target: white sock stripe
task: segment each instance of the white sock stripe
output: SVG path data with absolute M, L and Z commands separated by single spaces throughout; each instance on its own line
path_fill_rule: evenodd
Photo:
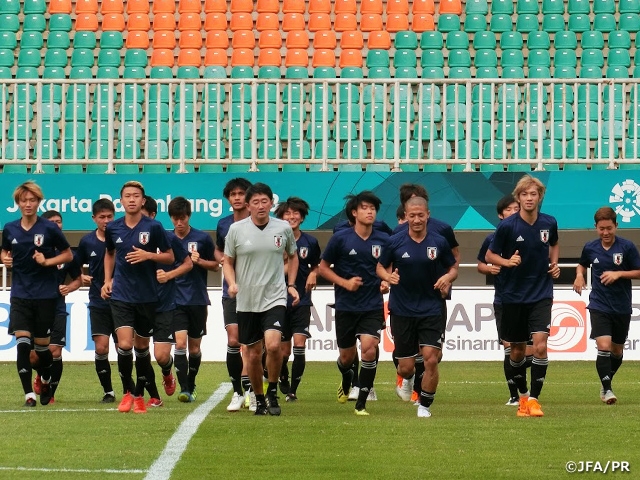
M 360 366 L 361 364 L 361 368 L 366 369 L 373 369 L 377 368 L 377 361 L 373 360 L 374 361 L 366 361 L 362 360 Z
M 306 348 L 304 347 L 293 347 L 292 351 L 293 351 L 294 356 L 297 355 L 305 355 L 306 351 Z
M 240 347 L 235 347 L 227 346 L 227 353 L 232 354 L 239 354 L 240 352 Z
M 16 343 L 19 344 L 31 344 L 31 341 L 29 337 L 20 337 L 16 339 Z
M 534 357 L 532 361 L 533 364 L 541 366 L 547 366 L 549 362 L 548 359 L 549 358 L 540 358 Z
M 146 357 L 150 355 L 150 353 L 149 348 L 141 350 L 135 349 L 135 353 L 136 357 L 142 358 Z
M 602 351 L 598 350 L 597 355 L 598 356 L 607 357 L 609 357 L 614 356 L 608 351 Z
M 510 355 L 511 351 L 511 348 L 509 347 L 507 347 L 504 349 L 504 353 L 506 357 Z
M 118 355 L 126 356 L 130 356 L 133 355 L 133 349 L 124 350 L 118 347 L 117 350 Z
M 186 356 L 186 349 L 175 349 L 174 355 L 177 356 L 179 355 Z
M 523 358 L 520 362 L 516 362 L 511 359 L 510 360 L 511 367 L 518 368 L 522 366 L 526 363 L 526 358 Z
M 60 356 L 58 357 L 53 357 L 53 361 L 55 362 L 56 361 L 62 361 L 62 357 Z
M 35 344 L 34 346 L 34 350 L 37 352 L 44 352 L 48 351 L 48 346 Z

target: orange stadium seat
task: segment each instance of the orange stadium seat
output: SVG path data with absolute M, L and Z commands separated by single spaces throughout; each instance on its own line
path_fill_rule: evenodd
M 303 49 L 292 48 L 287 50 L 285 58 L 285 67 L 308 67 L 309 61 L 307 50 Z
M 462 7 L 461 0 L 440 0 L 439 7 L 439 14 L 448 14 L 461 15 L 463 10 L 462 11 Z
M 166 13 L 164 14 L 158 14 L 154 16 L 153 27 L 153 31 L 164 31 L 162 30 L 171 31 L 176 31 L 176 23 L 174 15 Z
M 189 66 L 198 67 L 202 65 L 202 57 L 199 49 L 180 49 L 178 56 L 178 67 Z
M 434 18 L 432 14 L 414 14 L 413 17 L 411 29 L 416 32 L 435 31 L 435 25 Z
M 48 10 L 50 14 L 72 14 L 72 4 L 71 0 L 49 0 L 48 5 L 49 3 Z
M 150 11 L 150 5 L 149 0 L 126 0 L 126 13 L 130 14 L 137 13 L 144 13 L 148 14 Z
M 407 15 L 409 12 L 409 5 L 408 0 L 387 0 L 386 11 L 387 14 L 403 14 Z
M 363 60 L 362 51 L 358 49 L 343 49 L 340 54 L 339 66 L 340 68 L 351 67 L 358 67 L 362 68 L 363 64 Z
M 116 13 L 120 13 L 120 14 L 124 13 L 124 5 L 123 0 L 100 0 L 100 10 L 102 14 Z
M 175 13 L 176 7 L 175 0 L 153 0 L 152 10 L 154 14 L 163 13 Z M 226 9 L 226 3 L 225 6 Z
M 282 10 L 283 13 L 305 13 L 306 5 L 305 0 L 284 0 Z
M 256 9 L 258 13 L 279 13 L 280 7 L 280 0 L 258 0 L 257 3 Z
M 150 19 L 148 14 L 142 13 L 137 13 L 133 14 L 129 14 L 127 24 L 127 29 L 130 31 L 149 31 L 151 27 Z
M 75 5 L 76 11 L 75 9 L 76 14 L 85 13 L 98 14 L 98 0 L 76 0 Z
M 233 49 L 239 48 L 254 49 L 256 44 L 254 32 L 253 30 L 239 30 L 234 32 L 232 36 L 232 40 L 231 44 Z
M 331 0 L 310 0 L 309 5 L 309 14 L 322 13 L 327 13 L 327 14 L 331 13 Z
M 99 28 L 97 15 L 92 13 L 85 13 L 76 15 L 75 28 L 76 31 L 91 31 L 96 32 Z
M 255 64 L 255 59 L 254 55 L 253 50 L 245 49 L 233 49 L 231 57 L 231 67 L 240 66 L 248 66 L 253 67 Z
M 167 49 L 154 49 L 151 56 L 150 63 L 151 67 L 158 67 L 162 66 L 169 67 L 174 67 L 175 61 L 173 50 Z
M 256 30 L 260 32 L 268 30 L 279 30 L 280 26 L 278 16 L 278 14 L 269 12 L 270 13 L 259 13 L 257 18 L 256 25 Z
M 413 14 L 435 14 L 435 5 L 434 0 L 413 0 L 412 11 Z
M 308 30 L 311 32 L 322 31 L 327 30 L 331 30 L 332 28 L 330 15 L 326 13 L 314 13 L 309 15 L 309 23 Z
M 251 13 L 243 12 L 236 12 L 231 15 L 230 28 L 231 31 L 244 30 L 253 30 L 253 26 L 254 27 Z
M 187 13 L 200 13 L 202 8 L 201 1 L 199 0 L 179 0 L 178 7 L 178 11 L 180 14 Z
M 312 68 L 321 67 L 335 67 L 336 63 L 335 50 L 331 49 L 315 49 L 313 54 L 312 63 Z
M 169 49 L 173 50 L 176 46 L 175 30 L 171 31 L 167 30 L 163 30 L 159 31 L 155 31 L 152 44 L 154 49 Z M 128 34 L 131 35 L 131 32 Z
M 125 28 L 125 24 L 124 15 L 121 13 L 111 13 L 107 14 L 103 14 L 102 23 L 102 31 L 118 31 L 122 32 Z
M 357 13 L 356 2 L 355 0 L 335 0 L 334 6 L 334 10 L 335 14 L 344 13 L 351 13 L 355 15 Z
M 227 67 L 228 63 L 228 59 L 226 49 L 207 49 L 205 53 L 204 62 L 204 66 L 218 66 Z
M 288 13 L 284 15 L 282 26 L 282 30 L 286 32 L 297 30 L 305 30 L 305 20 L 303 14 L 295 13 Z M 311 18 L 314 16 L 310 16 L 310 25 L 311 23 Z
M 364 32 L 377 31 L 383 30 L 382 15 L 378 14 L 363 14 L 361 17 L 360 30 Z
M 204 10 L 206 14 L 215 12 L 218 13 L 226 13 L 228 8 L 226 0 L 205 0 Z
M 337 45 L 336 35 L 334 31 L 329 30 L 325 31 L 316 32 L 314 37 L 313 44 L 314 49 L 335 49 Z
M 207 32 L 206 43 L 206 49 L 227 49 L 229 46 L 229 39 L 226 30 L 212 30 Z
M 381 15 L 383 12 L 383 4 L 382 0 L 361 0 L 360 8 L 360 12 L 362 15 L 367 14 L 377 14 Z
M 282 44 L 282 34 L 278 31 L 269 31 L 271 30 L 261 32 L 259 38 L 259 48 L 281 48 Z M 290 33 L 287 37 L 287 42 L 293 33 L 299 33 L 302 31 L 295 31 Z M 308 46 L 308 40 L 307 43 Z
M 178 23 L 178 28 L 180 31 L 195 30 L 201 30 L 202 26 L 201 18 L 199 13 L 184 13 L 186 14 L 181 14 Z
M 409 24 L 408 15 L 404 14 L 387 14 L 387 25 L 386 30 L 390 32 L 394 32 L 403 31 L 409 30 Z
M 381 49 L 384 50 L 389 50 L 391 47 L 391 40 L 390 36 L 389 31 L 379 31 L 375 32 L 370 32 L 368 40 L 368 49 L 371 50 Z
M 357 29 L 357 22 L 355 14 L 349 13 L 343 13 L 337 14 L 335 16 L 334 30 L 337 32 L 352 31 Z
M 181 32 L 179 43 L 179 49 L 198 49 L 202 48 L 203 43 L 201 34 L 200 30 L 190 30 Z
M 148 33 L 149 32 L 136 31 L 128 33 L 126 41 L 126 47 L 129 49 L 145 49 L 145 50 L 149 47 L 150 43 Z
M 260 49 L 258 57 L 258 67 L 269 66 L 275 66 L 280 67 L 282 64 L 282 58 L 279 49 Z
M 364 45 L 363 36 L 361 31 L 357 31 L 344 32 L 341 37 L 340 44 L 340 49 L 362 49 Z
M 227 30 L 227 21 L 225 13 L 217 12 L 214 12 L 206 14 L 205 21 L 204 27 L 205 31 L 220 30 Z
M 253 0 L 231 0 L 230 5 L 230 9 L 231 13 L 236 13 L 240 12 L 249 13 L 253 12 L 254 4 Z

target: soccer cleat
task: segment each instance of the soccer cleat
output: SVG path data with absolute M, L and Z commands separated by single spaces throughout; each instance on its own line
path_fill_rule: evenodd
M 396 376 L 396 387 L 401 387 L 404 380 L 404 378 L 398 374 Z
M 191 398 L 191 402 L 195 402 L 195 401 L 197 398 L 197 392 L 194 385 L 194 389 L 190 392 Z
M 607 390 L 604 395 L 604 402 L 608 405 L 612 405 L 616 403 L 617 402 L 617 398 L 613 391 L 611 390 Z
M 532 399 L 530 398 L 527 402 L 528 414 L 532 417 L 540 417 L 544 416 L 544 414 L 541 409 L 541 407 L 537 400 L 538 399 Z
M 279 386 L 280 390 L 283 395 L 287 395 L 289 393 L 290 387 L 290 383 L 288 377 L 280 377 L 279 382 Z
M 268 407 L 267 408 L 269 415 L 275 416 L 279 416 L 281 413 L 281 408 L 279 405 L 278 401 L 278 397 L 275 395 L 268 395 L 267 398 L 267 403 Z
M 377 401 L 377 395 L 375 389 L 372 387 L 369 392 L 367 399 L 367 401 Z
M 150 398 L 146 405 L 148 407 L 161 407 L 163 406 L 163 402 L 161 399 L 157 398 Z
M 250 412 L 256 412 L 257 408 L 257 401 L 255 393 L 252 390 L 250 393 L 249 399 L 250 397 L 250 403 L 248 408 Z
M 291 392 L 286 395 L 285 400 L 287 402 L 296 402 L 298 399 L 297 395 L 295 393 L 291 393 Z
M 256 408 L 254 411 L 254 415 L 267 415 L 268 413 L 267 409 L 267 405 L 263 403 L 259 403 L 261 404 L 256 404 Z
M 25 402 L 23 406 L 31 408 L 36 407 L 37 404 L 36 399 L 34 396 L 25 396 Z
M 243 406 L 244 402 L 244 397 L 237 393 L 235 391 L 231 398 L 231 400 L 228 406 L 227 407 L 227 411 L 230 412 L 236 412 L 240 410 Z
M 601 387 L 600 392 L 600 398 L 603 403 L 606 403 L 605 394 L 606 393 L 604 389 L 604 388 Z
M 51 388 L 49 383 L 42 382 L 41 384 L 40 403 L 43 405 L 48 405 L 50 402 L 52 398 L 52 393 Z
M 55 403 L 55 399 L 56 398 L 52 397 L 51 398 L 48 405 L 53 405 Z
M 346 403 L 349 399 L 349 398 L 345 393 L 342 386 L 342 383 L 340 383 L 337 392 L 337 399 L 339 403 Z
M 133 406 L 134 398 L 133 400 L 133 395 L 130 393 L 125 393 L 123 396 L 121 401 L 118 407 L 118 410 L 123 413 L 129 412 Z
M 41 388 L 42 382 L 41 384 L 41 379 L 40 375 L 36 375 L 36 376 L 33 382 L 33 390 L 36 395 L 40 395 L 41 393 Z
M 167 396 L 171 396 L 175 393 L 176 387 L 176 381 L 174 376 L 170 373 L 169 375 L 165 376 L 163 376 L 163 384 L 164 390 Z
M 354 387 L 351 387 L 348 397 L 348 401 L 357 401 L 359 394 L 359 390 L 361 390 L 357 387 L 353 386 Z
M 355 415 L 360 416 L 368 416 L 371 415 L 367 412 L 365 408 L 359 409 L 356 408 L 355 411 Z
M 403 380 L 400 386 L 396 386 L 396 393 L 398 397 L 402 400 L 406 402 L 410 401 L 413 393 L 413 378 L 409 379 L 403 379 Z
M 426 407 L 422 405 L 419 405 L 418 408 L 417 412 L 417 416 L 420 418 L 428 418 L 432 416 L 429 407 Z
M 419 393 L 414 390 L 415 391 L 412 391 L 411 399 L 410 401 L 416 405 L 419 405 Z
M 179 401 L 185 403 L 190 403 L 194 402 L 196 398 L 196 394 L 194 390 L 194 392 L 183 391 L 179 393 L 178 399 Z
M 103 397 L 100 403 L 106 404 L 115 402 L 115 397 L 114 395 L 110 393 L 106 393 Z
M 142 414 L 147 413 L 147 410 L 145 405 L 144 398 L 143 396 L 136 396 L 133 403 L 134 407 L 133 411 L 137 414 Z
M 244 408 L 248 409 L 250 405 L 250 391 L 246 390 L 244 394 L 244 399 L 243 408 Z
M 517 416 L 520 417 L 526 417 L 530 416 L 529 414 L 529 410 L 527 404 L 528 400 L 528 396 L 520 396 L 519 399 L 519 406 L 517 412 Z
M 512 397 L 504 404 L 507 406 L 519 406 L 519 401 L 518 397 Z
M 263 392 L 267 392 L 268 390 L 269 382 L 267 378 L 265 377 L 263 377 Z

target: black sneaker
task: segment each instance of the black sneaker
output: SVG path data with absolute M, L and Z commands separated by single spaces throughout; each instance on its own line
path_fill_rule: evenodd
M 100 403 L 105 404 L 114 403 L 115 401 L 115 396 L 108 393 L 104 395 L 104 396 L 100 402 Z
M 279 416 L 281 413 L 281 409 L 278 403 L 278 397 L 275 395 L 269 395 L 267 398 L 268 409 L 268 413 L 273 416 Z
M 279 382 L 279 386 L 280 390 L 283 395 L 287 395 L 289 393 L 290 389 L 290 385 L 288 377 L 280 377 Z
M 46 383 L 42 382 L 41 388 L 40 399 L 40 403 L 43 405 L 48 405 L 50 402 L 52 398 L 52 390 L 50 384 L 51 383 Z
M 285 398 L 285 401 L 288 402 L 294 402 L 298 400 L 298 398 L 295 393 L 288 393 Z
M 34 398 L 27 398 L 23 406 L 26 407 L 36 407 L 37 402 L 36 401 Z
M 267 406 L 265 403 L 257 403 L 256 408 L 254 415 L 268 415 Z

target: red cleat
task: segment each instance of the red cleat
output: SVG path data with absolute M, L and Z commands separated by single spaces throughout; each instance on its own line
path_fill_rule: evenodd
M 161 399 L 157 398 L 150 398 L 146 405 L 148 407 L 161 407 L 163 406 L 163 402 Z
M 163 376 L 163 384 L 164 390 L 167 396 L 171 396 L 175 393 L 176 387 L 176 381 L 174 376 L 170 373 L 169 375 L 165 376 Z
M 133 403 L 134 407 L 134 413 L 138 414 L 142 414 L 147 413 L 147 410 L 145 405 L 144 398 L 141 396 L 136 396 L 134 399 Z
M 129 412 L 133 406 L 134 399 L 131 393 L 125 393 L 123 396 L 121 401 L 118 407 L 118 410 L 123 413 Z
M 36 395 L 40 395 L 41 393 L 41 385 L 42 387 L 41 379 L 40 375 L 36 375 L 36 376 L 33 382 L 33 388 L 34 392 Z

